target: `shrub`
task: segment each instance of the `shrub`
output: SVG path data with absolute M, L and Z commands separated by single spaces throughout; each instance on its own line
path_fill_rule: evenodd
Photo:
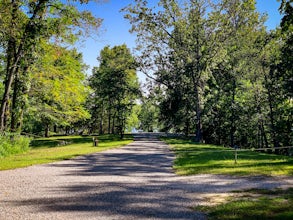
M 0 158 L 3 157 L 5 157 L 13 154 L 22 153 L 28 151 L 31 139 L 27 137 L 19 135 L 20 134 L 4 134 L 0 135 Z

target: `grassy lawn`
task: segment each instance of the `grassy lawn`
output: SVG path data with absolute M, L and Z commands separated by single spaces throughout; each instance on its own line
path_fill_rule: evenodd
M 36 164 L 41 164 L 73 158 L 74 157 L 80 155 L 88 154 L 101 151 L 112 148 L 114 148 L 128 144 L 132 142 L 132 138 L 130 136 L 126 136 L 123 140 L 119 140 L 118 136 L 108 135 L 99 136 L 99 142 L 98 147 L 93 147 L 92 137 L 74 136 L 65 136 L 46 138 L 37 139 L 33 140 L 31 144 L 31 148 L 28 152 L 20 154 L 14 155 L 9 156 L 4 158 L 0 158 L 0 170 L 4 170 L 17 168 L 30 166 Z
M 204 174 L 218 174 L 241 175 L 269 175 L 267 176 L 285 175 L 289 176 L 293 175 L 293 157 L 283 156 L 246 151 L 238 152 L 238 157 L 237 164 L 234 163 L 234 151 L 228 152 L 232 149 L 213 145 L 201 144 L 196 144 L 189 140 L 175 139 L 165 138 L 167 139 L 163 139 L 166 143 L 170 144 L 176 155 L 174 166 L 177 173 L 181 175 Z
M 208 214 L 208 219 L 214 219 L 229 220 L 236 219 L 240 220 L 251 219 L 265 220 L 270 219 L 289 220 L 293 219 L 293 188 L 283 190 L 279 189 L 271 190 L 263 190 L 255 189 L 239 192 L 235 192 L 232 196 L 228 197 L 226 201 L 220 204 L 211 206 L 199 206 L 194 208 L 195 210 L 205 212 Z

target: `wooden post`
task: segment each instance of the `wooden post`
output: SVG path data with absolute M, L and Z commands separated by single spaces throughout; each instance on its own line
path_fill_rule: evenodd
M 93 146 L 98 146 L 98 138 L 97 137 L 93 137 Z

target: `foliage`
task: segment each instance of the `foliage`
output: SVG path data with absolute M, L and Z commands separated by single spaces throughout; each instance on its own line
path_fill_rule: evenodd
M 248 190 L 237 192 L 226 201 L 222 204 L 214 206 L 200 206 L 193 208 L 198 211 L 203 211 L 208 213 L 208 219 L 226 219 L 224 220 L 233 219 L 286 219 L 292 219 L 293 215 L 293 188 L 288 189 L 264 190 Z
M 156 88 L 153 88 L 149 86 L 149 94 L 142 97 L 141 100 L 141 110 L 138 115 L 139 121 L 140 119 L 140 124 L 139 129 L 141 129 L 146 132 L 150 132 L 162 130 L 161 129 L 162 126 L 159 125 L 159 117 L 160 111 L 159 106 L 159 102 L 157 94 L 160 91 L 156 91 Z
M 256 11 L 256 0 L 211 1 L 205 0 L 187 1 L 159 1 L 158 6 L 150 7 L 148 1 L 137 0 L 133 4 L 124 9 L 127 18 L 132 25 L 131 31 L 137 35 L 137 59 L 141 71 L 154 80 L 157 91 L 160 123 L 164 126 L 163 130 L 172 131 L 188 134 L 195 134 L 195 141 L 224 145 L 266 148 L 292 145 L 292 112 L 293 107 L 291 93 L 292 69 L 292 38 L 291 23 L 292 13 L 290 1 L 283 1 L 280 10 L 285 13 L 281 25 L 281 29 L 266 31 L 264 24 L 265 18 Z
M 39 124 L 43 127 L 42 131 L 46 130 L 46 136 L 48 136 L 48 130 L 52 125 L 56 126 L 71 127 L 75 122 L 89 118 L 89 114 L 83 106 L 88 95 L 89 89 L 84 85 L 85 77 L 83 72 L 84 68 L 81 54 L 74 49 L 70 50 L 49 44 L 44 43 L 43 46 L 44 56 L 36 64 L 32 70 L 32 79 L 33 79 L 29 95 L 30 99 L 30 106 L 25 117 L 25 130 L 27 132 L 35 132 L 39 129 L 38 124 Z M 33 114 L 33 118 L 29 116 Z M 36 126 L 36 128 L 32 127 L 29 126 Z
M 132 132 L 134 128 L 135 129 L 138 129 L 140 126 L 140 122 L 141 124 L 139 117 L 139 115 L 141 111 L 141 105 L 139 104 L 135 104 L 132 109 L 131 113 L 127 119 L 126 124 L 126 131 L 128 132 Z
M 101 20 L 94 17 L 89 11 L 79 11 L 77 7 L 69 2 L 65 2 L 56 0 L 34 0 L 24 1 L 20 0 L 10 1 L 5 0 L 0 2 L 0 9 L 1 13 L 0 22 L 1 33 L 0 36 L 0 50 L 4 52 L 5 57 L 4 62 L 5 69 L 2 80 L 5 81 L 4 92 L 1 100 L 0 113 L 0 131 L 6 130 L 21 131 L 24 110 L 26 109 L 28 101 L 28 93 L 30 89 L 31 78 L 30 76 L 31 68 L 38 58 L 42 56 L 42 51 L 40 47 L 42 41 L 60 43 L 73 43 L 80 37 L 89 33 L 89 31 L 93 33 L 100 27 Z M 83 4 L 89 1 L 78 1 Z
M 98 147 L 93 147 L 92 137 L 88 136 L 64 136 L 36 139 L 32 141 L 31 150 L 25 153 L 14 155 L 1 159 L 0 164 L 0 170 L 4 170 L 30 166 L 36 164 L 40 164 L 63 160 L 72 158 L 77 156 L 82 155 L 98 152 L 105 150 L 122 146 L 128 144 L 132 142 L 132 138 L 128 136 L 122 140 L 117 136 L 110 135 L 98 136 L 99 142 Z
M 10 155 L 16 154 L 23 153 L 29 150 L 29 146 L 31 139 L 27 137 L 15 134 L 7 134 L 3 135 L 0 135 L 0 158 L 6 157 Z
M 279 77 L 282 77 L 282 85 L 285 91 L 285 94 L 292 98 L 293 96 L 293 62 L 292 54 L 293 52 L 293 1 L 291 0 L 282 0 L 282 2 L 280 8 L 280 12 L 284 14 L 284 15 L 281 22 L 281 28 L 282 38 L 283 38 L 285 42 L 281 49 L 281 61 L 279 65 L 278 64 L 279 70 Z
M 139 85 L 136 73 L 136 64 L 132 55 L 126 45 L 119 46 L 115 46 L 111 48 L 108 46 L 101 51 L 99 59 L 100 63 L 99 67 L 98 67 L 93 70 L 93 74 L 90 79 L 90 85 L 93 90 L 93 92 L 90 98 L 92 119 L 91 120 L 95 126 L 99 125 L 99 133 L 103 133 L 106 131 L 109 133 L 118 133 L 122 136 L 126 126 L 126 121 L 130 114 L 135 101 L 139 94 Z M 94 125 L 92 130 L 95 130 Z
M 280 156 L 272 154 L 254 152 L 249 150 L 245 151 L 238 151 L 238 161 L 235 165 L 235 152 L 233 149 L 219 146 L 203 144 L 194 144 L 191 140 L 173 139 L 163 139 L 169 144 L 171 144 L 172 148 L 175 152 L 176 156 L 174 167 L 177 173 L 182 175 L 203 174 L 218 174 L 241 175 L 287 175 L 289 176 L 293 174 L 293 158 L 288 156 Z

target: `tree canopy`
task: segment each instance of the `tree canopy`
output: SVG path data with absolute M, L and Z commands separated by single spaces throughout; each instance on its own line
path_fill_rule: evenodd
M 292 31 L 288 31 L 292 25 L 292 4 L 288 1 L 282 1 L 280 9 L 284 14 L 280 29 L 267 31 L 264 25 L 265 17 L 258 13 L 255 6 L 255 0 L 212 1 L 205 0 L 185 1 L 158 1 L 157 7 L 149 7 L 148 1 L 136 0 L 134 4 L 124 8 L 125 16 L 132 25 L 131 31 L 136 34 L 138 55 L 137 60 L 142 71 L 156 82 L 159 89 L 160 103 L 160 119 L 166 129 L 187 134 L 195 134 L 195 140 L 232 146 L 239 145 L 250 147 L 286 146 L 292 144 L 292 93 L 290 94 L 290 83 L 292 79 L 292 71 L 290 59 L 292 58 Z
M 108 133 L 119 133 L 122 137 L 126 126 L 127 119 L 131 112 L 133 106 L 139 94 L 139 85 L 136 73 L 136 63 L 130 51 L 124 44 L 120 46 L 115 46 L 111 49 L 108 45 L 100 52 L 100 56 L 98 59 L 100 63 L 99 67 L 98 67 L 93 70 L 93 74 L 90 79 L 90 85 L 94 92 L 90 98 L 92 115 L 92 120 L 96 126 L 99 122 L 99 133 L 104 133 L 106 128 Z M 104 125 L 107 119 L 107 126 Z
M 0 47 L 4 55 L 2 58 L 4 69 L 2 75 L 2 80 L 4 84 L 4 89 L 0 109 L 0 131 L 16 131 L 21 129 L 23 111 L 25 107 L 31 80 L 30 73 L 34 63 L 41 57 L 42 49 L 40 46 L 42 41 L 53 41 L 63 43 L 73 43 L 78 37 L 90 32 L 95 32 L 100 25 L 101 19 L 94 17 L 89 11 L 79 11 L 75 5 L 66 2 L 55 0 L 39 0 L 35 1 L 9 0 L 2 0 L 0 3 L 0 9 L 1 13 L 0 20 Z M 80 5 L 89 2 L 80 0 Z

